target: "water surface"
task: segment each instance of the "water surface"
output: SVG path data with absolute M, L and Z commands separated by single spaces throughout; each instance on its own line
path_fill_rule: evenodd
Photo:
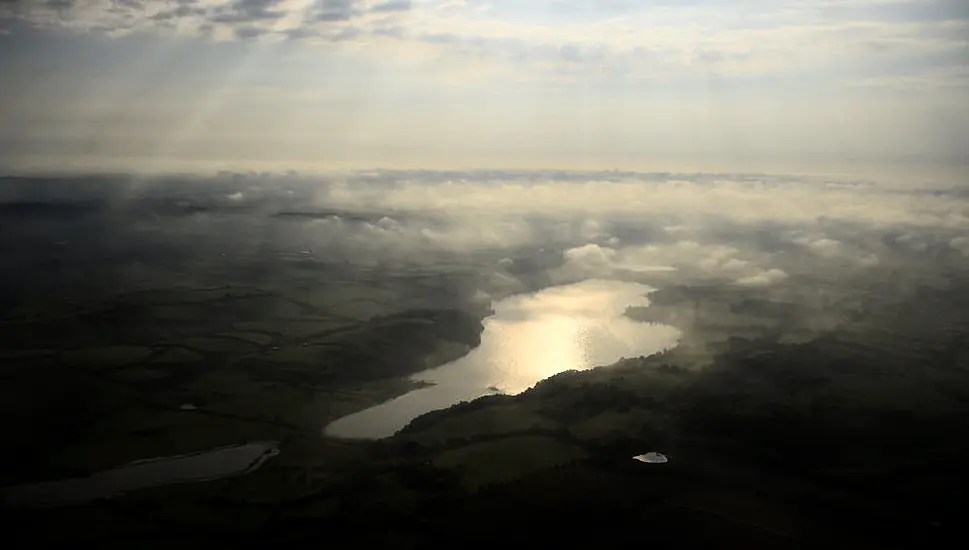
M 550 288 L 536 293 L 513 296 L 494 304 L 494 315 L 485 320 L 481 345 L 459 360 L 414 375 L 412 379 L 433 384 L 379 405 L 336 420 L 325 428 L 324 433 L 329 436 L 353 438 L 381 438 L 393 435 L 413 419 L 425 413 L 496 392 L 518 394 L 543 379 L 569 369 L 583 370 L 613 363 L 624 357 L 651 355 L 675 345 L 680 332 L 670 326 L 637 322 L 623 315 L 628 306 L 648 306 L 646 294 L 654 289 L 637 283 L 597 280 L 590 280 L 580 283 Z
M 245 444 L 182 455 L 137 461 L 112 469 L 96 473 L 87 477 L 36 483 L 4 488 L 0 494 L 3 501 L 15 505 L 42 506 L 85 501 L 116 496 L 134 490 L 169 484 L 212 480 L 250 472 L 261 466 L 264 462 L 278 453 L 277 442 L 253 442 Z

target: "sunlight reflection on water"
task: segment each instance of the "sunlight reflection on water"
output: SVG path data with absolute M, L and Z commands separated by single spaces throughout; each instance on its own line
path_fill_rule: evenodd
M 583 370 L 613 363 L 621 358 L 654 354 L 675 345 L 680 332 L 669 326 L 636 322 L 622 315 L 628 306 L 647 306 L 649 302 L 644 295 L 653 289 L 637 283 L 597 280 L 590 280 L 575 284 L 550 288 L 533 294 L 512 296 L 494 305 L 495 314 L 485 320 L 481 345 L 456 361 L 414 375 L 412 379 L 434 384 L 337 420 L 326 427 L 324 433 L 329 436 L 353 438 L 379 438 L 391 436 L 416 417 L 428 412 L 492 393 L 495 388 L 506 394 L 518 394 L 543 379 L 569 369 Z

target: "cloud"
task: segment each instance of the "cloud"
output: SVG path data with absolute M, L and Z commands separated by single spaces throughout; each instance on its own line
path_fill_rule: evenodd
M 0 18 L 17 18 L 38 27 L 62 27 L 114 36 L 133 33 L 192 34 L 227 39 L 297 40 L 365 43 L 378 53 L 398 59 L 409 57 L 439 69 L 473 61 L 503 67 L 489 70 L 492 79 L 507 78 L 510 72 L 520 81 L 555 78 L 557 82 L 709 78 L 713 76 L 789 75 L 793 71 L 806 75 L 828 70 L 833 77 L 850 72 L 846 85 L 872 87 L 966 85 L 963 73 L 969 16 L 956 0 L 902 0 L 890 2 L 847 0 L 840 2 L 746 1 L 742 10 L 729 3 L 616 2 L 548 3 L 514 9 L 478 2 L 387 0 L 167 0 L 142 2 L 133 0 L 21 0 L 0 3 Z M 546 16 L 537 22 L 534 13 Z
M 558 269 L 556 274 L 563 279 L 576 279 L 590 277 L 597 277 L 615 270 L 617 265 L 617 250 L 590 243 L 563 251 L 564 265 Z
M 459 14 L 422 17 L 408 32 L 411 37 L 477 57 L 499 58 L 508 62 L 556 73 L 564 77 L 648 78 L 732 76 L 787 73 L 795 65 L 800 73 L 845 68 L 845 63 L 883 63 L 887 54 L 864 45 L 892 44 L 894 60 L 915 59 L 932 54 L 965 52 L 964 35 L 969 26 L 962 20 L 899 20 L 884 6 L 849 1 L 840 3 L 866 7 L 870 10 L 818 10 L 799 2 L 752 2 L 739 9 L 729 3 L 709 3 L 685 5 L 627 4 L 620 10 L 608 10 L 601 3 L 577 12 L 579 16 L 549 24 L 507 17 L 470 17 L 470 8 Z M 850 56 L 844 56 L 844 44 L 856 45 Z M 837 49 L 824 44 L 838 44 Z
M 407 11 L 412 8 L 412 4 L 411 0 L 390 0 L 372 7 L 369 11 L 378 13 Z
M 918 236 L 910 234 L 903 234 L 895 239 L 895 243 L 915 252 L 925 252 L 928 248 L 928 244 L 920 240 Z
M 206 20 L 216 23 L 250 23 L 265 20 L 277 20 L 285 17 L 286 13 L 278 10 L 281 0 L 231 0 L 227 3 L 215 6 L 211 11 L 201 10 L 203 14 L 209 14 Z
M 318 0 L 310 11 L 309 20 L 314 21 L 330 22 L 339 21 L 348 21 L 362 14 L 364 10 L 359 6 L 357 1 L 353 0 Z
M 737 280 L 738 284 L 746 286 L 768 286 L 785 280 L 788 276 L 784 271 L 777 269 L 771 269 L 752 276 L 743 277 Z
M 153 21 L 167 21 L 175 19 L 204 18 L 207 12 L 205 8 L 189 3 L 179 3 L 167 9 L 163 9 L 154 13 L 150 18 Z
M 449 172 L 385 172 L 331 179 L 319 186 L 308 187 L 302 203 L 343 210 L 382 213 L 363 225 L 331 220 L 317 222 L 321 236 L 352 244 L 358 255 L 368 250 L 403 258 L 419 258 L 440 251 L 458 254 L 474 251 L 547 250 L 557 259 L 544 267 L 549 283 L 562 283 L 589 278 L 632 278 L 715 281 L 745 286 L 778 288 L 794 274 L 814 280 L 846 280 L 877 267 L 905 266 L 921 243 L 942 243 L 969 255 L 969 242 L 961 236 L 969 229 L 969 202 L 956 190 L 900 189 L 846 182 L 760 176 L 581 173 Z M 495 257 L 488 279 L 489 293 L 528 288 L 507 252 Z M 893 235 L 901 248 L 887 248 L 883 241 Z
M 563 254 L 564 264 L 553 271 L 554 278 L 563 282 L 588 278 L 603 277 L 607 278 L 633 274 L 644 275 L 677 272 L 679 277 L 686 278 L 713 279 L 724 281 L 736 281 L 744 285 L 770 284 L 782 280 L 786 275 L 780 269 L 765 267 L 773 261 L 769 255 L 758 254 L 752 251 L 742 251 L 733 244 L 712 242 L 702 243 L 689 240 L 612 248 L 589 244 L 565 250 Z M 739 242 L 744 246 L 750 248 L 746 242 Z
M 380 171 L 326 176 L 225 173 L 210 179 L 151 178 L 136 180 L 125 189 L 124 180 L 106 182 L 101 199 L 123 211 L 125 206 L 162 213 L 144 223 L 160 223 L 171 209 L 183 216 L 187 205 L 201 207 L 191 230 L 216 240 L 222 247 L 236 239 L 280 238 L 291 252 L 308 248 L 320 261 L 403 268 L 466 269 L 483 296 L 495 297 L 578 280 L 596 278 L 756 287 L 780 295 L 801 288 L 813 296 L 826 285 L 869 280 L 880 272 L 888 281 L 911 271 L 914 258 L 923 269 L 944 261 L 953 269 L 965 269 L 969 250 L 969 226 L 951 227 L 951 214 L 969 209 L 969 195 L 960 190 L 893 189 L 851 183 L 788 178 L 771 181 L 755 176 L 585 173 Z M 97 201 L 98 187 L 16 185 L 16 180 L 0 189 L 0 202 Z M 763 208 L 765 202 L 780 205 L 793 200 L 799 209 Z M 839 203 L 865 204 L 867 209 L 835 208 Z
M 670 175 L 591 173 L 564 180 L 532 174 L 518 175 L 511 173 L 482 177 L 472 173 L 452 178 L 414 180 L 421 177 L 404 173 L 399 176 L 388 174 L 382 185 L 361 187 L 351 179 L 336 182 L 317 191 L 316 202 L 352 208 L 375 208 L 413 212 L 435 211 L 455 215 L 487 216 L 501 214 L 519 216 L 550 212 L 583 220 L 585 216 L 597 216 L 584 227 L 589 234 L 602 231 L 602 216 L 615 219 L 643 218 L 668 221 L 667 226 L 681 225 L 688 227 L 698 219 L 727 221 L 748 224 L 780 223 L 815 224 L 821 219 L 895 227 L 906 225 L 969 230 L 969 210 L 965 201 L 953 201 L 951 194 L 922 193 L 918 189 L 898 190 L 841 185 L 832 187 L 813 180 L 772 176 L 695 176 L 678 177 Z M 813 242 L 815 248 L 835 249 L 835 243 Z
M 16 18 L 38 27 L 63 27 L 85 32 L 99 32 L 114 36 L 135 33 L 176 33 L 248 40 L 259 37 L 272 38 L 324 38 L 344 32 L 347 25 L 366 18 L 371 12 L 384 18 L 399 16 L 410 9 L 410 2 L 378 2 L 374 0 L 166 0 L 141 2 L 137 0 L 20 0 L 0 3 L 0 19 Z
M 233 32 L 237 38 L 244 39 L 252 39 L 257 38 L 265 34 L 267 32 L 265 30 L 257 27 L 236 27 Z
M 954 249 L 960 252 L 964 256 L 969 257 L 969 236 L 961 236 L 952 239 L 949 244 Z
M 794 239 L 794 242 L 803 246 L 816 255 L 828 258 L 832 258 L 842 256 L 845 252 L 845 248 L 843 244 L 833 239 L 824 237 L 816 238 L 801 237 Z
M 858 246 L 850 245 L 829 237 L 819 236 L 794 238 L 792 242 L 804 247 L 815 256 L 829 260 L 838 260 L 842 262 L 852 262 L 864 267 L 870 267 L 878 264 L 878 254 L 870 250 L 865 250 Z

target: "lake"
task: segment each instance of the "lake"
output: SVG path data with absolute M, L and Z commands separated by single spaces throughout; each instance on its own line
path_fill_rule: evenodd
M 676 345 L 680 334 L 677 329 L 664 325 L 636 322 L 623 314 L 629 306 L 648 307 L 647 294 L 654 289 L 638 283 L 600 280 L 590 280 L 579 283 L 549 288 L 536 293 L 513 296 L 493 304 L 494 314 L 485 320 L 481 344 L 462 358 L 412 376 L 414 380 L 433 384 L 378 405 L 341 418 L 326 426 L 324 434 L 332 437 L 378 439 L 391 436 L 419 415 L 493 393 L 518 394 L 544 379 L 569 369 L 582 370 L 614 363 L 622 358 L 651 355 Z
M 10 505 L 43 506 L 80 502 L 117 496 L 130 491 L 169 484 L 212 480 L 250 472 L 258 468 L 267 460 L 278 454 L 278 444 L 274 442 L 254 442 L 246 444 L 219 448 L 190 454 L 141 460 L 85 477 L 28 484 L 5 488 L 0 494 L 1 499 Z

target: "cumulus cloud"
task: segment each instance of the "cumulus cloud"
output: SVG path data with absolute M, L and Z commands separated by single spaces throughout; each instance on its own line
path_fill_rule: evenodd
M 767 286 L 784 280 L 789 276 L 785 272 L 779 269 L 770 269 L 770 270 L 750 276 L 743 277 L 737 280 L 738 284 L 746 286 Z
M 770 284 L 784 279 L 784 272 L 778 269 L 764 267 L 772 261 L 769 255 L 758 254 L 752 251 L 742 251 L 736 246 L 720 243 L 703 243 L 688 240 L 644 245 L 637 245 L 612 248 L 589 244 L 565 250 L 563 254 L 564 264 L 553 271 L 554 276 L 562 282 L 592 277 L 613 277 L 627 275 L 655 275 L 674 271 L 684 278 L 712 279 L 727 282 L 735 281 L 745 285 Z
M 844 251 L 843 244 L 833 239 L 825 238 L 820 238 L 815 240 L 807 239 L 800 240 L 799 243 L 803 245 L 816 254 L 826 257 L 836 257 L 842 255 Z
M 614 249 L 601 247 L 594 244 L 587 244 L 582 246 L 566 250 L 563 255 L 568 264 L 577 264 L 584 267 L 603 268 L 615 266 L 617 253 Z

